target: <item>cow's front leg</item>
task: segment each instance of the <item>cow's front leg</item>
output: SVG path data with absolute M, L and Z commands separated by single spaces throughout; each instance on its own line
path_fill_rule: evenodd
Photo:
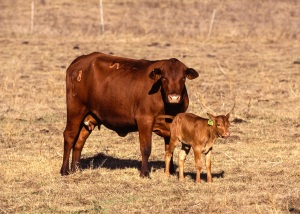
M 167 171 L 164 173 L 175 174 L 175 171 L 173 159 L 173 155 L 172 154 L 170 161 L 170 167 L 167 169 L 169 169 L 168 173 Z M 165 152 L 167 153 L 168 150 L 169 152 L 170 139 L 169 137 L 165 137 L 164 139 L 165 143 Z
M 148 163 L 149 157 L 151 153 L 152 146 L 151 142 L 152 138 L 152 132 L 154 121 L 155 120 L 151 119 L 141 118 L 141 119 L 137 121 L 138 127 L 139 137 L 141 154 L 142 156 L 142 162 L 140 174 L 141 177 L 149 177 L 149 168 Z

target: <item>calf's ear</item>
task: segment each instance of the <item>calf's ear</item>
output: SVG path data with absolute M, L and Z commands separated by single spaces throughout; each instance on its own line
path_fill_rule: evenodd
M 229 112 L 226 116 L 227 121 L 228 120 L 230 116 L 230 114 Z
M 192 68 L 188 68 L 185 72 L 186 73 L 186 77 L 191 80 L 197 78 L 199 75 L 197 71 Z
M 210 117 L 209 118 L 215 121 L 216 119 L 216 117 L 209 113 L 206 114 Z
M 154 80 L 157 80 L 161 78 L 162 74 L 162 72 L 159 68 L 155 68 L 149 75 L 149 79 L 150 78 Z

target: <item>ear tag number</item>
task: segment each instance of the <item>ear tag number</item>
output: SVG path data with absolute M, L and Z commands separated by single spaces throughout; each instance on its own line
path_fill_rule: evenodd
M 214 124 L 213 120 L 209 119 L 208 121 L 208 125 L 213 126 Z

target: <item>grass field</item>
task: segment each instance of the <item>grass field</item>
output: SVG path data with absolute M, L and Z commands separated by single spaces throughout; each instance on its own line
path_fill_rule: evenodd
M 0 5 L 0 130 L 0 213 L 300 213 L 300 14 L 300 2 L 296 0 L 213 1 L 179 0 L 174 1 L 120 0 L 103 0 L 105 33 L 100 32 L 99 1 L 34 0 L 34 19 L 31 18 L 31 1 L 20 1 L 1 0 Z M 131 58 L 164 59 L 175 57 L 199 72 L 199 78 L 187 82 L 190 104 L 188 111 L 206 117 L 206 112 L 224 114 L 230 111 L 236 98 L 236 106 L 232 115 L 231 138 L 218 140 L 214 146 L 212 169 L 214 183 L 206 183 L 206 173 L 204 169 L 201 183 L 196 186 L 194 160 L 192 152 L 187 156 L 185 170 L 186 180 L 181 184 L 176 176 L 164 177 L 164 141 L 153 133 L 153 149 L 150 157 L 151 179 L 143 179 L 138 176 L 141 158 L 137 133 L 132 133 L 123 138 L 103 127 L 94 131 L 87 141 L 82 154 L 83 171 L 61 178 L 59 171 L 62 163 L 63 143 L 62 133 L 66 124 L 65 70 L 74 58 L 94 51 L 98 51 Z M 176 166 L 179 148 L 174 153 L 174 161 Z M 31 19 L 34 24 L 31 33 Z

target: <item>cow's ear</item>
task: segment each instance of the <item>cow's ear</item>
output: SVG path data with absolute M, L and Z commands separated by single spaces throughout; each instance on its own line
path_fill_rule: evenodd
M 154 80 L 156 80 L 160 79 L 162 75 L 162 71 L 158 68 L 155 68 L 149 75 L 150 78 Z
M 186 73 L 186 77 L 191 80 L 197 78 L 199 75 L 197 71 L 196 71 L 192 68 L 188 68 L 185 73 Z

